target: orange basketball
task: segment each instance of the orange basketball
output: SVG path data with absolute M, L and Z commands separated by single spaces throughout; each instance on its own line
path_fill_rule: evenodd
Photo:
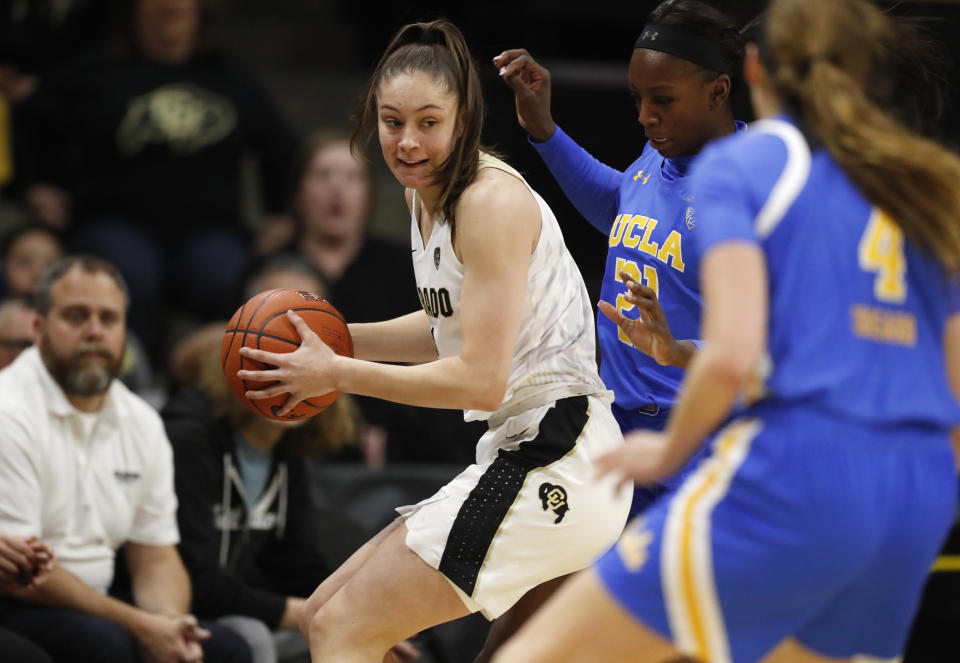
M 339 392 L 335 391 L 302 401 L 285 416 L 281 417 L 276 414 L 288 397 L 286 393 L 269 399 L 253 400 L 247 398 L 244 392 L 263 388 L 270 383 L 238 379 L 237 370 L 262 370 L 266 364 L 240 356 L 240 347 L 255 348 L 275 353 L 293 352 L 300 346 L 299 334 L 286 316 L 286 311 L 293 310 L 307 323 L 314 332 L 338 354 L 353 357 L 353 343 L 345 321 L 341 314 L 326 300 L 307 291 L 282 288 L 261 292 L 246 302 L 230 319 L 221 346 L 221 361 L 225 376 L 232 392 L 254 411 L 266 417 L 279 420 L 296 420 L 319 414 L 337 399 Z

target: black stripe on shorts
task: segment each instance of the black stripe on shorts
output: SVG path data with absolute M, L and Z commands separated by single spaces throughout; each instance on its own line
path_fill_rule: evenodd
M 452 526 L 438 569 L 465 593 L 472 596 L 478 575 L 494 538 L 502 522 L 516 500 L 529 472 L 557 461 L 573 449 L 588 420 L 588 398 L 584 395 L 559 400 L 546 414 L 540 423 L 537 438 L 522 442 L 517 450 L 501 450 L 462 505 Z

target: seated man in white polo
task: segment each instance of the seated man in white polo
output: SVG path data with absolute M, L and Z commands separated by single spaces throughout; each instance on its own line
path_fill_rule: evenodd
M 43 584 L 0 596 L 0 625 L 36 642 L 56 661 L 167 662 L 199 661 L 240 663 L 250 661 L 249 647 L 229 629 L 199 623 L 189 612 L 191 586 L 176 548 L 178 538 L 171 449 L 158 414 L 116 379 L 124 347 L 128 290 L 116 268 L 96 257 L 67 257 L 50 266 L 36 290 L 38 346 L 26 350 L 0 374 L 0 531 L 11 535 L 34 536 L 52 546 L 58 562 Z M 115 554 L 122 545 L 130 575 L 133 605 L 111 597 L 106 592 L 113 578 Z

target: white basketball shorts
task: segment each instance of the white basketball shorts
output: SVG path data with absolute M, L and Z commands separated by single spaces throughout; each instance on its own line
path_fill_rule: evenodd
M 484 434 L 477 448 L 496 450 L 469 467 L 431 497 L 415 505 L 396 509 L 406 520 L 406 545 L 445 576 L 471 611 L 480 611 L 491 621 L 503 613 L 532 588 L 548 580 L 583 569 L 612 546 L 624 528 L 632 497 L 632 486 L 615 489 L 612 477 L 597 478 L 592 462 L 595 457 L 624 443 L 605 396 L 571 396 L 518 414 Z

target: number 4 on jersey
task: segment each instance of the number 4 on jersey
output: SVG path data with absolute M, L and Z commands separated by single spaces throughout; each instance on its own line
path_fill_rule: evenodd
M 876 273 L 874 284 L 874 295 L 880 302 L 900 304 L 906 300 L 907 294 L 906 273 L 907 265 L 904 253 L 904 239 L 902 231 L 888 215 L 879 209 L 875 209 L 869 220 L 859 245 L 859 266 L 866 271 Z

